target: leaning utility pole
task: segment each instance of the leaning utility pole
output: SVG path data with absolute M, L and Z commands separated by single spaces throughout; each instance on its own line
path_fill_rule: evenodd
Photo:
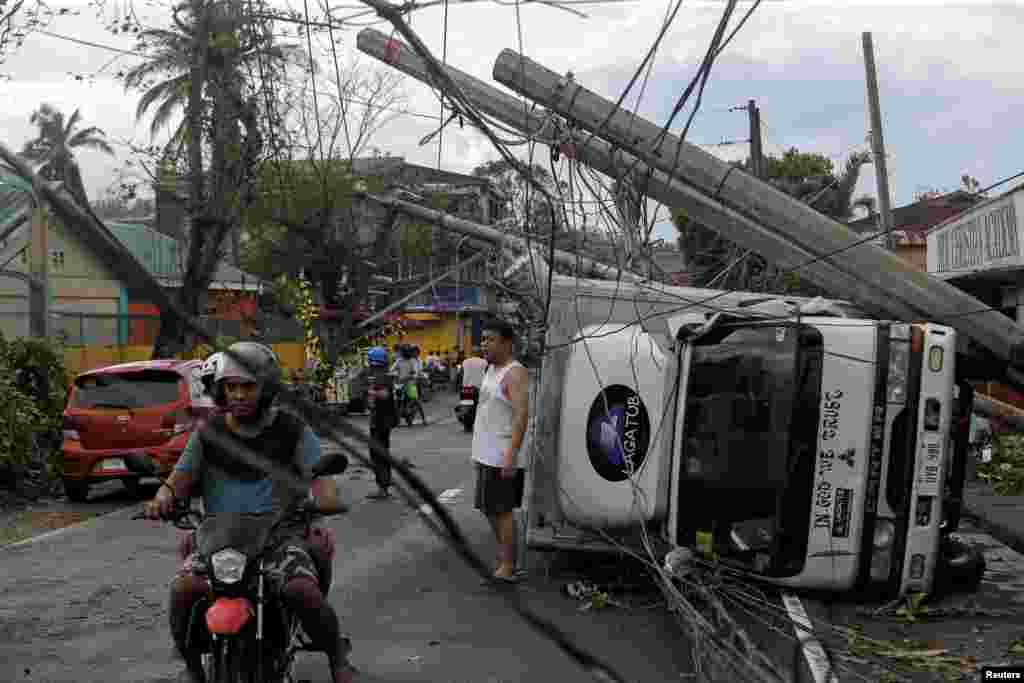
M 751 172 L 757 177 L 761 179 L 765 179 L 767 172 L 763 151 L 760 117 L 760 111 L 753 99 L 748 100 L 747 110 L 749 118 L 750 128 L 750 138 Z
M 505 248 L 518 255 L 539 259 L 549 254 L 547 245 L 533 244 L 524 239 L 494 227 L 476 223 L 450 214 L 396 198 L 368 193 L 360 193 L 364 198 L 382 205 L 398 210 L 432 224 L 436 224 L 445 229 L 465 235 Z M 555 264 L 594 272 L 603 277 L 637 283 L 644 283 L 648 278 L 627 270 L 623 270 L 580 255 L 554 248 L 553 252 Z
M 471 103 L 481 111 L 528 136 L 550 144 L 561 144 L 566 154 L 616 180 L 630 174 L 636 179 L 638 191 L 668 206 L 683 208 L 693 220 L 712 227 L 729 240 L 742 244 L 782 268 L 800 269 L 802 276 L 837 295 L 854 300 L 875 313 L 899 317 L 918 316 L 917 311 L 866 285 L 840 270 L 828 259 L 816 258 L 815 253 L 724 203 L 720 199 L 655 169 L 620 147 L 614 148 L 602 139 L 581 131 L 558 126 L 556 121 L 493 86 L 450 66 L 443 66 L 444 71 Z M 433 76 L 423 59 L 404 44 L 373 28 L 365 28 L 358 34 L 357 45 L 359 50 L 432 87 L 436 87 Z
M 887 246 L 891 251 L 895 251 L 895 239 L 890 199 L 886 159 L 883 138 L 876 69 L 873 48 L 872 33 L 863 31 L 862 37 L 865 65 L 867 92 L 871 130 L 871 142 L 873 161 L 875 170 L 881 220 Z
M 716 200 L 773 232 L 790 246 L 815 254 L 816 260 L 825 260 L 861 286 L 851 289 L 834 282 L 822 284 L 834 294 L 865 305 L 880 305 L 892 317 L 905 320 L 930 320 L 956 328 L 966 338 L 984 347 L 1004 364 L 1008 381 L 1024 388 L 1024 331 L 1006 316 L 959 289 L 922 272 L 888 251 L 868 242 L 842 224 L 756 178 L 682 140 L 650 122 L 521 55 L 507 49 L 499 55 L 494 68 L 494 79 L 581 127 L 626 150 L 672 179 L 682 179 L 699 193 Z M 756 250 L 750 238 L 742 236 L 733 241 Z M 772 261 L 772 254 L 761 254 Z

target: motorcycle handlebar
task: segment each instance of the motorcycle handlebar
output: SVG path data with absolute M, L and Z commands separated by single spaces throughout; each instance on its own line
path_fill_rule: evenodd
M 195 530 L 196 526 L 190 519 L 192 512 L 188 502 L 183 502 L 176 505 L 169 514 L 159 516 L 160 521 L 170 522 L 176 527 L 183 530 Z M 131 516 L 131 520 L 148 519 L 144 512 L 141 512 Z

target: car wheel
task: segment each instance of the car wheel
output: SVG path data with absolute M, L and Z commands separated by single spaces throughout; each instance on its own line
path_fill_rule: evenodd
M 137 477 L 124 477 L 121 481 L 126 490 L 131 497 L 139 497 L 142 490 L 141 479 Z
M 86 502 L 88 497 L 89 484 L 87 482 L 67 480 L 63 481 L 66 496 L 70 501 L 79 503 Z

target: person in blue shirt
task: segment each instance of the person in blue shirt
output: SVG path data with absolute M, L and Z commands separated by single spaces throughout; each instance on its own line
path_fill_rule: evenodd
M 308 497 L 322 514 L 334 514 L 343 510 L 333 477 L 316 478 L 305 496 L 237 456 L 233 444 L 253 451 L 304 481 L 311 481 L 312 469 L 321 457 L 320 441 L 314 431 L 299 418 L 276 408 L 274 402 L 281 369 L 273 352 L 266 346 L 251 341 L 234 344 L 219 360 L 213 386 L 213 399 L 225 412 L 212 417 L 204 428 L 193 433 L 171 476 L 145 508 L 146 517 L 157 519 L 171 512 L 175 498 L 202 497 L 205 517 L 196 534 L 195 547 L 229 532 L 266 540 L 265 567 L 270 585 L 299 620 L 316 647 L 328 655 L 335 683 L 351 683 L 354 671 L 347 659 L 351 643 L 341 635 L 338 617 L 325 598 L 330 566 L 318 553 L 311 554 L 309 531 L 301 517 L 294 514 Z M 189 622 L 194 604 L 210 590 L 205 557 L 193 551 L 185 559 L 172 582 L 169 615 L 173 639 L 187 666 L 178 680 L 189 683 L 204 682 L 200 653 L 189 639 Z M 250 372 L 236 357 L 258 372 Z

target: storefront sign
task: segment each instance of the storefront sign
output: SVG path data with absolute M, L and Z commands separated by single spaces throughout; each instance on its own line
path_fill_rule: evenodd
M 927 236 L 927 265 L 929 273 L 939 276 L 946 276 L 995 269 L 1024 266 L 1022 255 L 1022 243 L 1024 236 L 1024 193 L 1019 192 L 994 201 L 986 203 L 968 211 L 937 229 Z

